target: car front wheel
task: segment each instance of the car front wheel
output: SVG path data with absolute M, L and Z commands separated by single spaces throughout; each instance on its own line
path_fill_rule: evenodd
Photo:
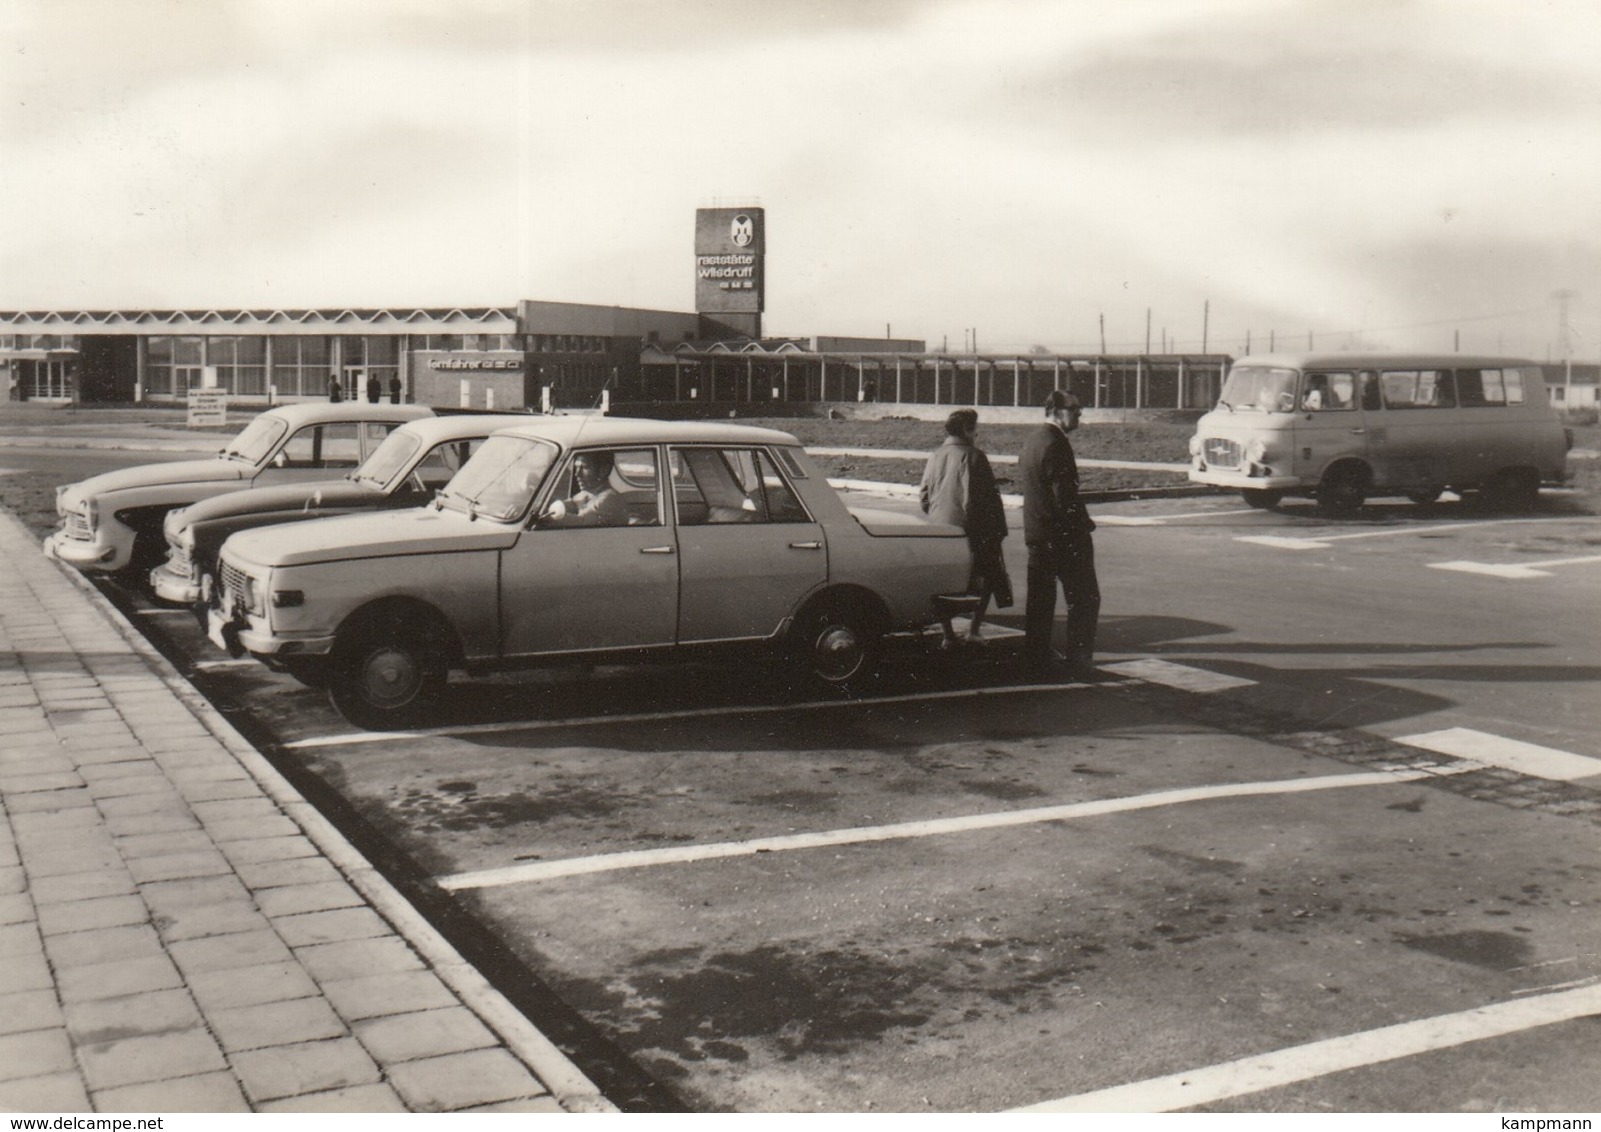
M 428 720 L 437 709 L 446 685 L 447 665 L 443 651 L 423 628 L 385 620 L 354 631 L 337 647 L 331 670 L 326 673 L 330 702 L 348 722 L 367 730 L 384 730 L 414 726 Z

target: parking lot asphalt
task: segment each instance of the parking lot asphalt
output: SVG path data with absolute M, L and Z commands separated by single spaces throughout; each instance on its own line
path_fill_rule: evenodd
M 0 512 L 0 1109 L 15 1111 L 498 1111 L 610 1111 L 594 1086 L 469 964 L 86 582 L 41 556 L 37 540 L 11 516 Z

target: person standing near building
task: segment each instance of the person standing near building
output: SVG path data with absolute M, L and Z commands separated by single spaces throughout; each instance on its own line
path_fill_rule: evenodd
M 397 405 L 401 403 L 402 385 L 401 380 L 397 373 L 391 376 L 388 387 L 390 402 Z
M 382 394 L 382 385 L 376 374 L 370 374 L 366 382 L 366 392 L 367 402 L 375 404 L 380 402 Z
M 328 380 L 328 400 L 333 403 L 338 403 L 342 402 L 342 392 L 339 380 L 337 374 L 331 374 Z
M 1018 460 L 1023 492 L 1025 540 L 1028 549 L 1025 660 L 1036 669 L 1047 670 L 1063 659 L 1072 669 L 1091 669 L 1101 599 L 1094 563 L 1093 533 L 1095 526 L 1080 496 L 1076 460 L 1068 434 L 1079 427 L 1082 408 L 1073 394 L 1057 388 L 1045 400 L 1046 423 L 1027 439 Z M 1058 583 L 1067 605 L 1066 656 L 1060 658 L 1051 647 Z
M 992 598 L 1001 609 L 1012 606 L 1011 586 L 1005 570 L 1001 544 L 1009 532 L 1000 495 L 988 457 L 976 444 L 977 412 L 972 408 L 955 409 L 946 420 L 944 443 L 929 456 L 920 485 L 921 508 L 933 521 L 959 526 L 966 532 L 972 557 L 967 591 L 981 598 L 972 616 L 965 640 L 971 644 L 983 643 L 979 629 Z M 954 637 L 946 645 L 955 645 Z

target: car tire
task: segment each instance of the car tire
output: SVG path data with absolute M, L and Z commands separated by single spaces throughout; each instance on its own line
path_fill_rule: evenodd
M 858 605 L 846 602 L 830 602 L 813 608 L 802 614 L 791 633 L 791 651 L 798 666 L 815 685 L 844 692 L 859 692 L 874 683 L 878 675 L 882 636 L 876 620 Z
M 350 723 L 366 730 L 386 730 L 420 725 L 434 716 L 443 697 L 447 675 L 446 655 L 426 628 L 387 618 L 377 621 L 368 621 L 342 634 L 325 677 L 331 704 Z
M 1264 489 L 1242 489 L 1240 493 L 1243 500 L 1251 507 L 1257 509 L 1271 509 L 1277 506 L 1284 497 L 1284 492 L 1276 490 Z
M 1367 498 L 1370 482 L 1366 470 L 1353 464 L 1343 464 L 1330 469 L 1324 476 L 1317 490 L 1317 501 L 1320 512 L 1328 515 L 1347 516 L 1357 513 Z
M 1427 505 L 1436 502 L 1444 491 L 1442 486 L 1429 486 L 1408 491 L 1405 496 L 1414 504 Z

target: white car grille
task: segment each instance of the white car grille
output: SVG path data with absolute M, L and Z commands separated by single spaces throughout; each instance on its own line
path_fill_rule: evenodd
M 193 569 L 188 546 L 178 543 L 169 543 L 169 553 L 168 557 L 169 567 L 174 573 L 187 576 L 192 575 Z
M 220 604 L 223 611 L 230 612 L 244 604 L 245 584 L 245 573 L 224 560 L 221 564 L 221 585 Z
M 87 515 L 75 512 L 69 512 L 64 517 L 63 530 L 67 538 L 82 541 L 91 541 L 94 536 Z

